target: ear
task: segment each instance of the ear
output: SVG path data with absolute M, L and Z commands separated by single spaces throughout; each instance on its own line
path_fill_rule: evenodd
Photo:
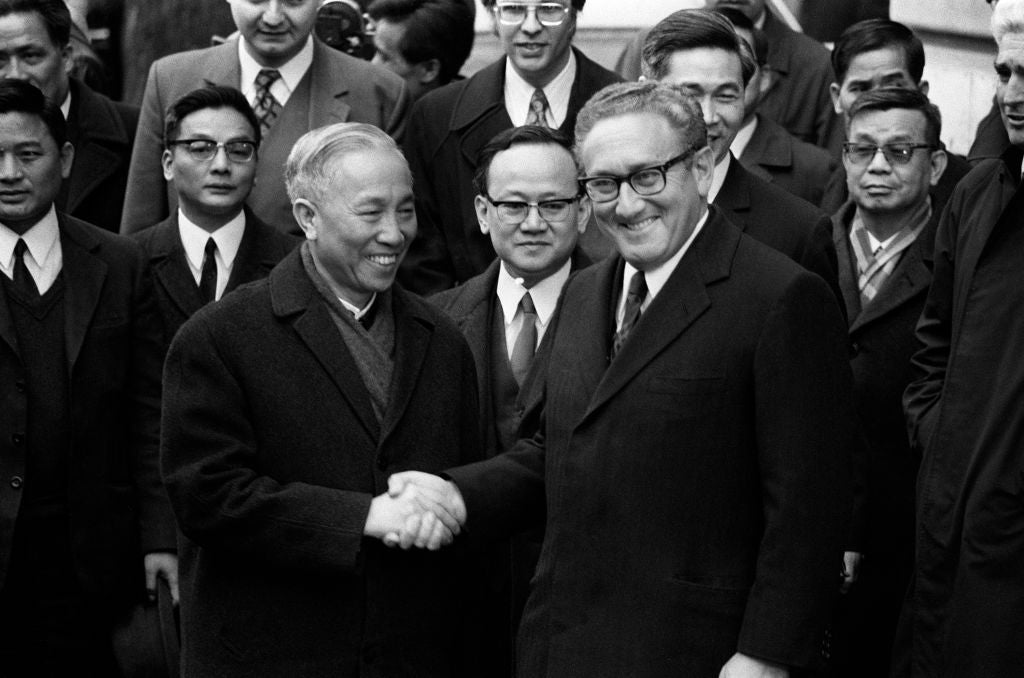
M 316 205 L 303 198 L 299 198 L 294 201 L 292 208 L 293 214 L 298 224 L 302 230 L 307 240 L 314 241 L 318 238 L 318 225 L 319 217 Z
M 440 71 L 441 65 L 439 59 L 429 59 L 416 65 L 419 72 L 417 77 L 420 83 L 426 85 L 436 82 L 440 75 Z
M 932 152 L 931 157 L 931 167 L 930 186 L 936 186 L 945 172 L 948 162 L 948 156 L 944 150 L 937 150 Z
M 919 91 L 927 97 L 929 90 L 929 84 L 926 80 L 922 80 L 918 87 Z
M 172 167 L 173 163 L 173 154 L 170 149 L 166 149 L 162 152 L 161 159 L 161 163 L 163 170 L 163 174 L 165 181 L 170 182 L 173 177 Z
M 829 90 L 833 105 L 834 111 L 837 115 L 842 115 L 842 112 L 840 104 L 840 95 L 841 89 L 839 83 L 830 83 Z
M 69 75 L 72 73 L 74 66 L 73 51 L 70 42 L 61 49 L 61 57 L 64 73 Z
M 582 235 L 586 230 L 592 215 L 592 201 L 585 192 L 578 200 L 577 211 L 577 227 L 578 233 Z
M 62 179 L 67 179 L 70 175 L 74 159 L 74 148 L 71 143 L 65 142 L 60 151 L 61 173 Z
M 483 196 L 477 195 L 474 199 L 474 206 L 480 229 L 482 234 L 488 235 L 490 230 L 488 218 L 488 211 L 490 207 L 489 203 Z
M 711 187 L 715 166 L 715 160 L 714 153 L 708 145 L 696 151 L 691 162 L 692 166 L 691 169 L 698 187 L 698 192 L 702 198 L 707 198 Z

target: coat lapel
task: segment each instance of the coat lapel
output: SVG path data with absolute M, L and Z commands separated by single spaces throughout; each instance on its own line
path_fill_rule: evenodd
M 130 148 L 132 141 L 132 132 L 124 128 L 121 118 L 113 108 L 75 80 L 70 79 L 72 109 L 69 113 L 69 135 L 74 137 L 75 156 L 71 173 L 67 181 L 67 199 L 65 211 L 70 213 L 101 183 L 120 169 L 123 165 L 122 154 L 116 150 Z
M 489 399 L 491 391 L 490 376 L 491 354 L 491 324 L 497 299 L 495 292 L 500 260 L 495 259 L 484 273 L 467 281 L 454 292 L 455 296 L 452 303 L 446 307 L 446 311 L 455 322 L 469 344 L 477 369 L 478 392 L 481 400 Z
M 853 203 L 848 201 L 832 218 L 833 235 L 833 243 L 837 254 L 838 270 L 838 281 L 843 297 L 847 317 L 851 323 L 857 318 L 861 311 L 860 296 L 848 237 L 850 224 L 855 210 Z
M 73 370 L 92 318 L 96 310 L 108 269 L 107 264 L 92 253 L 102 245 L 87 230 L 69 222 L 63 215 L 58 214 L 61 233 L 61 244 L 63 260 L 62 272 L 65 281 L 66 325 L 66 349 L 69 373 Z
M 203 304 L 198 292 L 197 286 L 190 270 L 178 231 L 176 210 L 168 219 L 155 226 L 150 261 L 155 281 L 165 292 L 184 317 L 190 317 L 201 308 Z
M 748 178 L 750 174 L 745 170 L 734 156 L 730 156 L 729 168 L 719 192 L 714 201 L 715 206 L 728 211 L 731 222 L 742 230 L 746 231 L 751 202 Z
M 381 445 L 386 441 L 403 417 L 418 382 L 434 330 L 434 322 L 417 307 L 400 287 L 392 286 L 392 294 L 395 322 L 395 361 L 390 400 L 384 419 L 381 435 Z
M 302 264 L 299 251 L 295 250 L 270 274 L 271 299 L 275 314 L 282 318 L 295 318 L 292 322 L 296 332 L 335 384 L 342 397 L 349 405 L 362 425 L 373 440 L 378 440 L 380 428 L 372 408 L 370 397 L 355 362 L 342 339 L 325 302 L 320 297 Z
M 710 307 L 711 303 L 706 286 L 729 276 L 732 259 L 740 238 L 739 232 L 731 228 L 713 211 L 704 228 L 680 262 L 658 295 L 643 314 L 634 330 L 635 335 L 624 346 L 605 371 L 584 415 L 585 420 L 624 387 Z
M 245 229 L 232 267 L 232 271 L 225 289 L 225 295 L 242 284 L 265 277 L 277 264 L 280 259 L 280 254 L 270 246 L 269 240 L 263 236 L 273 234 L 273 228 L 259 220 L 247 206 L 245 212 Z
M 793 166 L 792 144 L 777 124 L 770 120 L 758 115 L 755 131 L 743 152 L 741 161 L 749 172 L 769 182 L 773 181 L 773 175 L 764 167 L 772 167 L 787 170 Z
M 16 333 L 13 324 L 13 320 L 11 316 L 9 303 L 3 285 L 0 285 L 0 339 L 6 343 L 16 355 L 20 355 L 18 345 Z
M 308 129 L 314 129 L 331 124 L 348 120 L 351 108 L 345 99 L 350 90 L 349 75 L 344 70 L 332 68 L 333 60 L 329 52 L 333 49 L 314 38 L 314 55 L 310 71 L 309 122 Z

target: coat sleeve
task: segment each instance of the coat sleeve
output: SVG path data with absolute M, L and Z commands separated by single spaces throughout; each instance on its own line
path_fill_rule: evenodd
M 811 667 L 821 664 L 824 633 L 830 622 L 831 602 L 836 594 L 851 509 L 851 445 L 856 436 L 852 400 L 851 377 L 845 349 L 846 329 L 829 290 L 815 276 L 798 275 L 769 313 L 756 346 L 754 360 L 756 439 L 764 522 L 754 581 L 749 593 L 737 649 L 749 655 L 795 667 Z
M 177 547 L 175 522 L 159 470 L 159 434 L 161 399 L 160 375 L 164 348 L 163 327 L 153 290 L 152 282 L 141 251 L 139 250 L 132 299 L 132 320 L 131 371 L 132 406 L 131 427 L 133 455 L 132 473 L 139 502 L 140 545 L 143 553 L 159 551 L 175 551 Z
M 166 195 L 167 188 L 162 172 L 161 158 L 163 146 L 163 131 L 164 107 L 157 62 L 151 67 L 145 89 L 129 169 L 120 229 L 121 234 L 130 234 L 157 223 L 167 217 L 170 209 Z
M 914 378 L 905 391 L 903 401 L 911 447 L 920 454 L 927 449 L 936 425 L 951 345 L 956 232 L 960 214 L 959 191 L 947 205 L 936 232 L 932 283 L 916 329 L 919 347 L 911 361 Z
M 274 567 L 324 573 L 355 570 L 363 543 L 363 532 L 372 496 L 366 493 L 336 489 L 303 482 L 281 482 L 260 472 L 256 432 L 248 413 L 247 396 L 228 353 L 221 346 L 202 313 L 185 324 L 173 341 L 164 368 L 164 404 L 162 421 L 161 466 L 171 503 L 183 535 L 204 548 L 225 551 Z

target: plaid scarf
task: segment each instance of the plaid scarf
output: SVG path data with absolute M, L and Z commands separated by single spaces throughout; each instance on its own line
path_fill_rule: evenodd
M 903 252 L 913 243 L 929 221 L 932 213 L 930 200 L 923 210 L 919 210 L 913 218 L 892 238 L 882 246 L 873 251 L 868 232 L 859 214 L 855 214 L 851 226 L 849 237 L 856 260 L 858 276 L 858 286 L 860 293 L 862 307 L 867 305 L 878 293 L 895 268 Z

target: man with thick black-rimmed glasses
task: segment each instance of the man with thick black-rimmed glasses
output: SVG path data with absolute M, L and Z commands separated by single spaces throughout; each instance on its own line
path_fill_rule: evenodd
M 586 0 L 497 0 L 485 1 L 505 56 L 467 80 L 452 83 L 423 97 L 413 106 L 404 148 L 415 178 L 419 233 L 403 265 L 400 279 L 407 288 L 423 293 L 441 291 L 483 272 L 496 256 L 489 239 L 479 231 L 474 206 L 473 178 L 477 170 L 477 158 L 483 146 L 498 133 L 511 127 L 534 124 L 560 130 L 571 138 L 577 112 L 593 93 L 621 78 L 598 65 L 572 47 L 578 15 Z M 597 234 L 585 234 L 580 246 L 594 259 L 609 253 L 611 247 Z
M 177 208 L 171 216 L 134 236 L 147 253 L 154 274 L 156 294 L 164 324 L 167 345 L 183 322 L 207 303 L 214 302 L 239 285 L 265 277 L 277 262 L 296 246 L 299 240 L 260 220 L 245 204 L 254 185 L 261 133 L 259 122 L 243 94 L 234 88 L 213 86 L 192 91 L 170 105 L 165 121 L 165 148 L 162 158 L 164 176 L 177 196 Z

